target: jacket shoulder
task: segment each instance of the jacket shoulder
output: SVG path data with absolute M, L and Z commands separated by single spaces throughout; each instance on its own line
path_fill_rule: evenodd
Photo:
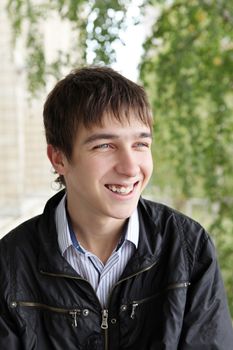
M 63 197 L 65 192 L 66 191 L 62 190 L 50 198 L 47 202 L 44 209 L 43 213 L 34 217 L 30 218 L 29 220 L 25 221 L 13 229 L 3 237 L 0 241 L 0 245 L 24 245 L 26 241 L 34 240 L 39 234 L 41 224 L 46 231 L 46 233 L 51 220 L 53 221 L 54 215 L 55 210 L 62 197 Z
M 37 228 L 41 215 L 38 215 L 22 223 L 13 229 L 3 237 L 0 241 L 0 247 L 17 247 L 25 245 L 25 242 L 30 241 L 35 239 L 35 235 L 37 235 Z
M 185 229 L 191 229 L 192 227 L 192 230 L 197 231 L 203 228 L 200 223 L 190 217 L 179 211 L 164 204 L 147 199 L 143 198 L 142 197 L 141 202 L 144 208 L 150 216 L 153 221 L 162 220 L 171 220 L 175 223 L 180 226 L 180 225 Z M 208 238 L 208 234 L 205 230 L 206 238 Z
M 215 249 L 211 240 L 210 236 L 206 230 L 202 226 L 202 225 L 193 219 L 175 209 L 161 203 L 155 202 L 144 198 L 140 200 L 143 207 L 147 214 L 156 226 L 161 233 L 167 236 L 168 241 L 172 239 L 175 241 L 179 240 L 180 243 L 183 247 L 186 256 L 190 263 L 193 263 L 198 257 L 203 250 L 206 250 L 208 245 L 211 247 L 211 256 L 215 255 Z

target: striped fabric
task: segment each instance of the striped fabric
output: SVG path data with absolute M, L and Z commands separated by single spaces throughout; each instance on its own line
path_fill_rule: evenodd
M 129 219 L 124 238 L 112 253 L 105 265 L 101 261 L 98 257 L 81 247 L 72 231 L 72 227 L 70 225 L 70 229 L 65 207 L 66 199 L 65 195 L 56 209 L 55 218 L 58 235 L 58 242 L 62 254 L 68 262 L 74 269 L 74 270 L 91 284 L 95 291 L 103 308 L 107 306 L 108 302 L 108 298 L 112 288 L 119 279 L 127 263 L 135 251 L 138 245 L 139 235 L 139 223 L 137 210 L 136 209 Z

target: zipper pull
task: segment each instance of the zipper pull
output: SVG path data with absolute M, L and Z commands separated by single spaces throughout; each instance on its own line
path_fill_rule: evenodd
M 108 329 L 108 311 L 109 310 L 106 309 L 102 310 L 102 319 L 101 328 L 104 329 Z
M 78 323 L 78 321 L 79 311 L 77 310 L 73 310 L 75 311 L 70 311 L 69 313 L 73 319 L 72 327 L 73 325 L 73 327 L 77 327 Z
M 133 303 L 132 305 L 132 309 L 131 313 L 130 318 L 133 319 L 135 318 L 135 311 L 138 306 L 138 303 Z

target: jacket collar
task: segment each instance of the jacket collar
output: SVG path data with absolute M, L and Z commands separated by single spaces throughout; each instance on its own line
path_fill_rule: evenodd
M 64 275 L 76 278 L 80 277 L 61 254 L 59 247 L 55 221 L 55 210 L 65 193 L 65 189 L 59 192 L 48 201 L 39 222 L 40 245 L 39 262 L 39 269 L 42 273 L 46 273 L 58 275 Z M 139 225 L 139 240 L 138 249 L 127 266 L 124 273 L 124 277 L 128 275 L 134 274 L 150 266 L 156 262 L 160 254 L 161 246 L 161 241 L 158 226 L 152 218 L 149 202 L 141 198 L 138 205 Z
M 59 247 L 56 227 L 55 218 L 55 211 L 57 206 L 61 200 L 65 193 L 65 190 L 62 190 L 48 200 L 45 207 L 40 219 L 39 224 L 40 245 L 39 252 L 39 271 L 43 273 L 53 274 L 60 275 L 68 275 L 72 277 L 76 277 L 78 276 L 75 271 L 61 254 Z
M 157 220 L 154 220 L 150 211 L 150 202 L 142 198 L 141 197 L 138 204 L 139 222 L 139 243 L 138 248 L 130 262 L 127 266 L 122 277 L 125 278 L 130 275 L 138 273 L 143 270 L 148 269 L 155 264 L 156 264 L 159 259 L 161 253 L 162 243 L 161 245 L 162 240 L 159 227 L 159 219 L 158 214 L 154 213 Z

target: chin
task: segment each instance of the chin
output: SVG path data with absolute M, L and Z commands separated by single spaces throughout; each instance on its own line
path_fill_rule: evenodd
M 113 218 L 121 220 L 125 220 L 129 218 L 132 214 L 136 208 L 136 206 L 134 206 L 134 207 L 128 210 L 116 211 L 111 215 Z

